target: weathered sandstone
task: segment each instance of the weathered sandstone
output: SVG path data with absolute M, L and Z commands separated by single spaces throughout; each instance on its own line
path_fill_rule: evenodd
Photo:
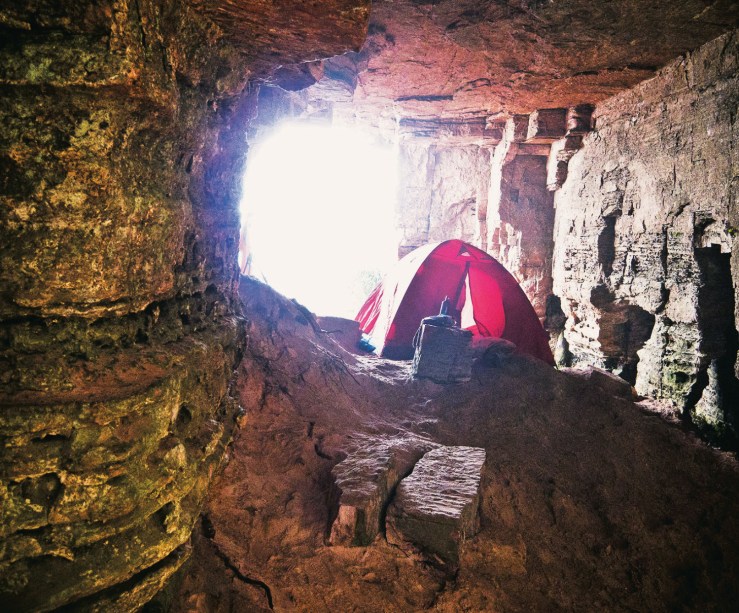
M 245 131 L 258 99 L 248 80 L 278 65 L 272 49 L 282 48 L 281 61 L 298 62 L 358 47 L 364 37 L 369 3 L 344 0 L 334 3 L 335 27 L 315 28 L 316 20 L 325 25 L 327 4 L 303 10 L 301 20 L 273 24 L 262 6 L 234 31 L 196 3 L 165 0 L 60 2 L 0 2 L 0 294 L 0 603 L 15 611 L 42 611 L 68 606 L 81 610 L 132 611 L 150 599 L 190 555 L 189 539 L 213 475 L 221 464 L 239 406 L 230 391 L 244 341 L 237 296 L 238 204 L 246 151 Z M 207 3 L 216 14 L 234 3 Z
M 737 32 L 726 35 L 669 65 L 651 80 L 626 93 L 613 97 L 596 108 L 596 131 L 585 137 L 583 149 L 570 160 L 568 179 L 556 196 L 554 288 L 568 317 L 565 335 L 573 361 L 602 366 L 621 374 L 646 396 L 672 400 L 695 423 L 729 438 L 737 416 L 737 312 L 735 306 L 739 285 L 736 230 L 739 225 L 737 200 L 736 111 L 739 100 Z
M 388 540 L 402 545 L 405 540 L 415 544 L 431 556 L 435 556 L 453 568 L 458 565 L 460 556 L 459 550 L 468 538 L 473 537 L 479 529 L 478 516 L 480 477 L 486 454 L 484 449 L 461 446 L 452 447 L 444 446 L 427 452 L 416 465 L 411 475 L 401 481 L 395 498 L 388 511 Z

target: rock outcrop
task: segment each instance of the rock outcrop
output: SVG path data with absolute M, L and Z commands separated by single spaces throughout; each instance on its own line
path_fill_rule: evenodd
M 724 0 L 707 5 L 700 0 L 643 2 L 634 0 L 598 4 L 581 0 L 559 0 L 553 3 L 541 0 L 427 0 L 375 0 L 367 43 L 357 59 L 357 91 L 353 99 L 365 115 L 381 113 L 411 118 L 467 118 L 531 112 L 537 109 L 561 108 L 598 102 L 653 75 L 657 69 L 682 53 L 695 48 L 736 26 L 739 10 L 735 2 Z
M 584 148 L 571 159 L 569 178 L 556 196 L 556 214 L 554 288 L 568 317 L 565 336 L 573 361 L 602 366 L 621 374 L 644 395 L 673 401 L 688 418 L 730 442 L 736 423 L 739 394 L 736 367 L 739 318 L 735 309 L 739 287 L 736 229 L 739 225 L 735 146 L 738 126 L 735 109 L 739 103 L 738 33 L 733 32 L 672 63 L 651 80 L 598 106 L 596 113 L 597 130 L 584 139 Z
M 420 245 L 453 237 L 472 243 L 489 252 L 516 277 L 543 321 L 551 316 L 552 293 L 552 273 L 554 216 L 553 193 L 566 181 L 569 161 L 581 145 L 583 135 L 590 131 L 592 106 L 580 105 L 572 108 L 542 109 L 529 114 L 517 114 L 505 120 L 487 121 L 401 120 L 400 158 L 401 180 L 398 192 L 399 223 L 402 233 L 398 255 L 404 255 Z
M 210 3 L 153 0 L 106 2 L 0 2 L 0 235 L 0 599 L 5 609 L 43 611 L 67 606 L 85 610 L 134 611 L 154 595 L 189 555 L 189 537 L 212 477 L 222 461 L 239 406 L 231 393 L 234 369 L 245 345 L 236 290 L 239 219 L 237 208 L 246 151 L 245 131 L 258 99 L 248 81 L 276 67 L 273 49 L 280 48 L 280 61 L 298 62 L 359 47 L 365 33 L 369 2 L 339 0 L 301 9 L 299 20 L 273 23 L 263 9 L 226 1 Z M 216 16 L 230 7 L 250 19 L 227 27 Z
M 465 143 L 466 138 L 461 138 L 443 131 L 430 140 L 423 131 L 420 136 L 409 134 L 403 137 L 399 150 L 398 224 L 402 234 L 399 246 L 400 257 L 427 243 L 441 241 L 453 237 L 476 245 L 480 245 L 481 225 L 485 219 L 490 181 L 490 143 L 498 142 L 489 136 L 480 136 L 477 143 Z
M 245 411 L 226 469 L 218 477 L 195 540 L 195 555 L 181 586 L 175 610 L 223 611 L 312 610 L 436 610 L 440 611 L 657 610 L 689 606 L 697 610 L 731 610 L 739 596 L 737 573 L 739 542 L 739 468 L 731 455 L 709 448 L 684 429 L 638 406 L 607 376 L 597 381 L 559 372 L 539 361 L 513 355 L 491 367 L 480 363 L 471 381 L 451 386 L 410 378 L 407 364 L 348 354 L 312 324 L 301 309 L 259 282 L 243 280 L 250 342 L 239 370 L 240 399 Z M 428 548 L 390 545 L 381 532 L 367 544 L 331 543 L 328 529 L 334 508 L 334 477 L 341 465 L 352 466 L 352 456 L 371 458 L 368 445 L 378 444 L 377 462 L 367 464 L 368 487 L 382 480 L 390 447 L 416 438 L 448 448 L 477 447 L 487 455 L 479 479 L 479 506 L 475 506 L 476 478 L 468 490 L 447 476 L 452 468 L 421 479 L 420 464 L 400 483 L 394 503 L 404 499 L 403 488 L 414 482 L 422 496 L 418 507 L 432 500 L 434 485 L 446 485 L 443 500 L 468 492 L 460 507 L 467 508 L 464 546 L 443 538 L 451 564 L 435 564 L 430 545 L 439 535 L 431 524 L 419 529 L 412 539 Z M 476 534 L 471 511 L 478 508 L 479 528 Z M 437 525 L 448 536 L 451 523 Z M 455 462 L 452 470 L 467 471 Z

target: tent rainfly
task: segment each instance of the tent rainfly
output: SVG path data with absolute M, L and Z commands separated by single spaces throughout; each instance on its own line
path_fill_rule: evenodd
M 488 253 L 457 239 L 422 246 L 402 258 L 392 272 L 373 290 L 356 317 L 362 331 L 371 336 L 381 356 L 393 359 L 410 359 L 413 354 L 413 338 L 423 318 L 437 314 L 444 296 L 450 297 L 450 314 L 465 329 L 472 331 L 475 336 L 502 338 L 515 344 L 519 352 L 531 355 L 550 364 L 554 363 L 547 336 L 530 302 L 513 276 Z

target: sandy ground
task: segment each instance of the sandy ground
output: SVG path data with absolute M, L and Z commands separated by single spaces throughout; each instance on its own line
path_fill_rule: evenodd
M 193 558 L 175 600 L 174 611 L 406 611 L 735 611 L 739 597 L 739 469 L 733 456 L 715 450 L 643 404 L 611 395 L 607 388 L 525 357 L 513 357 L 495 366 L 476 365 L 471 381 L 447 386 L 410 378 L 410 364 L 350 354 L 319 329 L 308 312 L 254 280 L 241 283 L 249 338 L 247 353 L 240 368 L 240 395 L 244 413 L 225 470 L 216 480 L 203 519 L 195 531 Z M 484 447 L 487 453 L 481 484 L 480 532 L 464 544 L 457 573 L 441 570 L 422 554 L 393 547 L 381 535 L 368 547 L 329 546 L 327 539 L 332 499 L 331 467 L 367 441 L 402 439 L 413 435 L 444 444 Z

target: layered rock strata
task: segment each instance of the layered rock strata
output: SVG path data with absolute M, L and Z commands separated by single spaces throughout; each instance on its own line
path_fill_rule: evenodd
M 229 390 L 244 345 L 237 296 L 238 202 L 246 150 L 245 129 L 258 101 L 250 81 L 275 65 L 273 48 L 282 48 L 280 59 L 296 62 L 357 47 L 365 32 L 368 3 L 337 1 L 336 24 L 306 38 L 296 23 L 271 24 L 257 13 L 235 33 L 215 22 L 199 4 L 164 0 L 125 2 L 0 2 L 0 234 L 0 515 L 0 602 L 14 611 L 42 611 L 64 606 L 87 610 L 135 610 L 148 600 L 189 555 L 188 539 L 213 474 L 221 462 L 238 407 Z M 302 10 L 323 21 L 326 4 Z M 215 12 L 234 3 L 209 3 Z
M 736 427 L 737 388 L 737 298 L 739 287 L 736 230 L 739 225 L 736 147 L 738 126 L 735 109 L 739 103 L 738 32 L 727 34 L 665 67 L 656 78 L 599 105 L 596 111 L 597 130 L 584 138 L 584 148 L 570 160 L 568 180 L 556 195 L 556 213 L 554 287 L 568 317 L 565 335 L 573 361 L 608 367 L 633 383 L 641 394 L 674 401 L 685 416 L 719 434 L 731 437 L 731 429 Z
M 237 338 L 234 328 L 212 329 L 156 347 L 126 349 L 102 358 L 96 366 L 79 365 L 73 389 L 51 393 L 32 391 L 10 400 L 3 398 L 2 507 L 2 578 L 0 600 L 15 610 L 48 610 L 100 591 L 111 610 L 128 610 L 152 596 L 170 574 L 187 558 L 189 535 L 205 495 L 211 475 L 217 469 L 232 428 L 236 405 L 228 392 Z
M 529 113 L 536 109 L 562 108 L 600 101 L 653 75 L 657 69 L 687 50 L 693 49 L 736 26 L 739 8 L 733 0 L 720 0 L 709 5 L 700 0 L 643 2 L 639 0 L 599 3 L 576 0 L 543 1 L 539 0 L 374 0 L 367 52 L 361 59 L 355 101 L 365 115 L 375 114 L 428 119 L 464 119 L 502 114 Z
M 529 114 L 517 114 L 507 119 L 489 117 L 466 120 L 422 120 L 403 119 L 399 120 L 401 177 L 398 192 L 398 222 L 402 233 L 399 249 L 400 257 L 423 244 L 453 237 L 472 243 L 489 252 L 514 274 L 543 321 L 552 316 L 552 273 L 554 213 L 553 194 L 566 181 L 569 161 L 581 146 L 583 135 L 591 130 L 592 105 L 584 104 L 569 108 L 541 109 Z
M 487 208 L 490 179 L 491 147 L 500 141 L 500 128 L 488 129 L 483 118 L 482 124 L 478 121 L 468 122 L 400 122 L 398 209 L 398 223 L 401 233 L 398 256 L 403 256 L 421 245 L 454 237 L 477 245 Z
M 502 141 L 496 148 L 492 159 L 490 199 L 487 214 L 487 238 L 485 248 L 515 276 L 526 293 L 539 316 L 544 318 L 546 301 L 551 292 L 551 263 L 553 248 L 551 237 L 554 215 L 551 193 L 546 189 L 547 178 L 547 161 L 553 141 L 565 135 L 565 124 L 563 116 L 567 109 L 559 109 L 557 114 L 550 111 L 550 121 L 540 126 L 533 116 L 519 115 L 508 120 Z

